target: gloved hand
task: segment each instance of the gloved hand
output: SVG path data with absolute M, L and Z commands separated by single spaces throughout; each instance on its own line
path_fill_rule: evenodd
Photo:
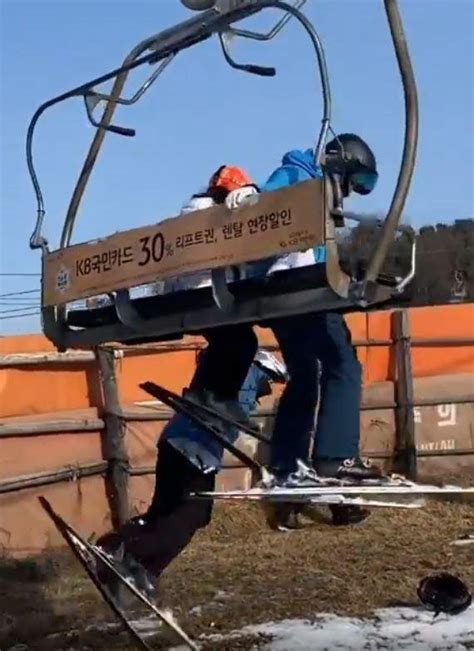
M 249 185 L 241 188 L 238 188 L 230 192 L 227 196 L 225 202 L 226 206 L 230 209 L 234 209 L 246 202 L 253 196 L 259 193 L 258 189 L 254 185 Z

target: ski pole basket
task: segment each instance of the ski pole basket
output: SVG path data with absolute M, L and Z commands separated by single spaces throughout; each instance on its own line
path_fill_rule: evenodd
M 297 20 L 308 34 L 315 51 L 323 97 L 323 116 L 315 148 L 315 160 L 321 163 L 331 121 L 331 94 L 324 52 L 317 32 L 301 9 L 306 0 L 296 0 L 293 4 L 279 0 L 182 0 L 186 6 L 209 7 L 188 20 L 144 40 L 133 49 L 119 68 L 50 100 L 41 105 L 32 118 L 27 135 L 27 161 L 37 200 L 37 220 L 29 247 L 42 250 L 42 325 L 45 335 L 60 349 L 97 345 L 112 341 L 130 343 L 173 339 L 228 324 L 243 323 L 264 324 L 267 319 L 324 310 L 353 311 L 375 307 L 397 295 L 414 274 L 414 255 L 409 273 L 403 278 L 380 273 L 388 250 L 396 234 L 413 173 L 417 143 L 418 117 L 416 86 L 396 0 L 383 0 L 402 80 L 405 99 L 405 141 L 398 180 L 383 230 L 367 267 L 355 277 L 341 264 L 335 230 L 344 223 L 342 195 L 337 179 L 329 175 L 272 192 L 256 195 L 255 201 L 233 210 L 218 206 L 161 221 L 156 224 L 117 233 L 103 239 L 72 245 L 71 241 L 79 205 L 106 133 L 110 132 L 131 137 L 135 130 L 112 123 L 116 106 L 136 103 L 180 52 L 215 35 L 219 39 L 226 62 L 235 69 L 262 76 L 274 76 L 275 69 L 252 64 L 239 64 L 232 57 L 227 36 L 266 41 L 275 37 L 292 18 Z M 51 252 L 42 232 L 45 211 L 43 197 L 33 162 L 32 145 L 36 124 L 45 110 L 68 99 L 83 98 L 87 117 L 96 131 L 68 208 L 59 248 Z M 235 271 L 241 264 L 319 245 L 326 246 L 326 263 L 275 273 L 271 277 L 251 278 Z M 211 283 L 206 287 L 167 294 L 136 295 L 137 289 L 173 277 L 211 269 Z M 263 34 L 235 27 L 238 22 L 269 8 L 281 9 L 283 16 L 269 33 Z M 148 64 L 154 66 L 151 76 L 130 98 L 121 96 L 130 71 Z M 99 92 L 98 87 L 109 79 L 114 81 L 110 94 Z M 101 101 L 106 103 L 100 119 L 94 113 Z

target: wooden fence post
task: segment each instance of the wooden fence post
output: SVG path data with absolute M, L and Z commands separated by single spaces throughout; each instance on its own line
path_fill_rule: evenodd
M 114 350 L 105 348 L 98 348 L 97 353 L 103 396 L 104 413 L 103 417 L 105 424 L 103 443 L 103 450 L 107 465 L 106 488 L 112 516 L 112 522 L 115 528 L 123 525 L 129 518 L 128 480 L 129 474 L 129 460 L 124 440 L 126 424 L 120 415 L 121 410 L 116 377 Z
M 396 368 L 395 389 L 396 411 L 395 409 L 396 437 L 395 464 L 397 471 L 403 473 L 411 480 L 416 481 L 417 475 L 417 460 L 414 407 L 414 384 L 412 368 L 409 319 L 407 310 L 397 310 L 392 313 L 392 328 L 395 351 Z

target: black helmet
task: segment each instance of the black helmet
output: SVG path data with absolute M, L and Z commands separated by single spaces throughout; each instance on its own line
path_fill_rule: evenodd
M 374 188 L 377 182 L 378 176 L 376 160 L 373 152 L 364 140 L 355 134 L 339 134 L 326 145 L 325 154 L 326 152 L 325 165 L 328 171 L 342 176 L 346 184 L 350 184 L 350 188 L 356 192 L 365 195 L 370 193 Z
M 451 614 L 457 614 L 463 611 L 469 607 L 472 601 L 472 597 L 467 587 L 462 580 L 446 572 L 443 572 L 426 577 L 420 581 L 417 590 L 418 595 L 422 603 L 431 610 L 435 610 L 435 616 L 441 612 L 445 612 Z

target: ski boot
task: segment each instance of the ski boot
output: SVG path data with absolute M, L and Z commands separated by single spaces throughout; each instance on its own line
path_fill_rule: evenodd
M 292 502 L 263 502 L 262 506 L 264 511 L 267 523 L 271 529 L 285 532 L 304 528 L 308 524 L 308 520 L 305 515 L 305 505 Z M 278 468 L 274 472 L 274 481 L 276 486 L 293 487 L 299 487 L 307 485 L 313 486 L 316 477 L 310 467 L 298 461 L 297 468 L 294 472 L 282 472 Z
M 314 465 L 316 471 L 320 477 L 329 477 L 356 483 L 367 481 L 374 481 L 383 480 L 384 476 L 380 468 L 372 463 L 370 460 L 356 457 L 342 460 L 321 459 L 316 461 Z M 335 526 L 345 526 L 358 524 L 366 520 L 370 515 L 370 510 L 354 505 L 329 505 L 329 509 L 332 517 L 332 524 Z
M 141 563 L 128 552 L 126 552 L 124 543 L 120 539 L 119 535 L 115 533 L 107 534 L 97 541 L 96 546 L 104 553 L 123 579 L 133 584 L 135 588 L 143 594 L 152 602 L 156 594 L 153 578 Z M 119 576 L 104 563 L 98 560 L 96 566 L 97 577 L 106 587 L 115 601 L 122 607 L 126 607 L 132 595 Z
M 286 532 L 303 528 L 305 524 L 302 520 L 299 505 L 295 505 L 294 503 L 278 502 L 263 502 L 262 506 L 268 526 L 275 531 Z
M 368 459 L 356 458 L 338 459 L 317 459 L 313 465 L 316 472 L 321 478 L 332 478 L 355 483 L 370 481 L 383 481 L 385 476 L 379 467 L 375 465 Z

